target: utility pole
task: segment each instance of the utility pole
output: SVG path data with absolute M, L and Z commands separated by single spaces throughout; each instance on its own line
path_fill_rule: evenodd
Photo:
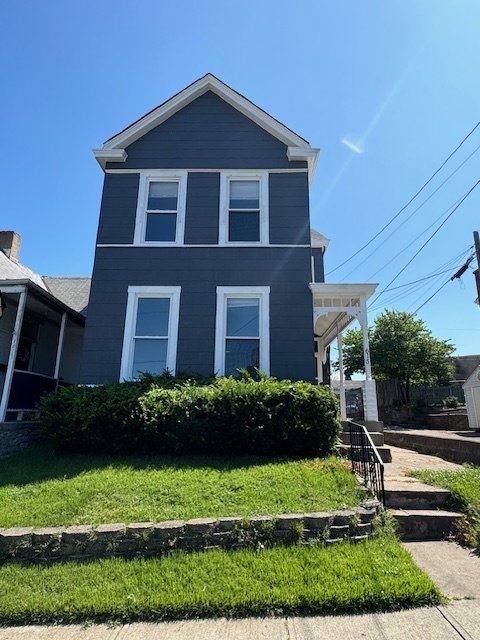
M 478 230 L 473 232 L 475 249 L 477 260 L 477 268 L 474 272 L 476 282 L 477 292 L 477 298 L 476 303 L 480 305 L 480 272 L 479 274 L 480 268 L 480 239 Z

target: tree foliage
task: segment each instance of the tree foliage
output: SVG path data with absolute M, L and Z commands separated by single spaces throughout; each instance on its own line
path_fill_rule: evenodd
M 379 380 L 396 379 L 400 384 L 404 403 L 410 403 L 410 385 L 442 383 L 451 379 L 453 372 L 451 357 L 455 349 L 449 340 L 437 340 L 426 327 L 424 321 L 409 313 L 386 310 L 374 320 L 374 326 L 369 328 L 370 357 L 373 377 Z M 343 355 L 345 374 L 350 375 L 357 372 L 364 372 L 363 346 L 361 330 L 353 329 L 345 333 Z

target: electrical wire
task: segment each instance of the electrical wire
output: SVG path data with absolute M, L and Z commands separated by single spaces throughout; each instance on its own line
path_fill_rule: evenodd
M 420 253 L 440 230 L 458 209 L 468 197 L 480 183 L 479 179 L 461 199 L 458 203 L 450 213 L 435 230 L 415 254 L 387 285 L 386 288 L 388 288 L 398 278 Z M 371 307 L 375 303 L 382 294 L 380 292 L 372 302 Z
M 448 162 L 480 125 L 480 120 L 467 135 L 463 139 L 459 144 L 450 154 L 440 166 L 413 196 L 390 220 L 376 235 L 346 260 L 325 275 L 329 275 L 337 270 L 352 260 L 357 255 L 370 245 L 380 234 L 392 224 L 394 220 L 398 218 L 403 211 L 411 204 Z
M 343 281 L 345 280 L 361 266 L 371 258 L 379 249 L 383 247 L 388 240 L 403 226 L 446 184 L 466 163 L 472 156 L 480 150 L 480 145 L 449 175 L 449 176 L 403 221 L 372 251 L 367 256 L 363 261 L 359 263 L 348 273 L 343 277 Z M 374 277 L 380 270 L 370 277 Z

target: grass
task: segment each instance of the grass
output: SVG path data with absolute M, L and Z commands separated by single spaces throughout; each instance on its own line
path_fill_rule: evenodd
M 465 542 L 480 552 L 480 467 L 465 465 L 463 469 L 458 471 L 419 471 L 411 472 L 411 475 L 420 479 L 425 483 L 445 488 L 450 490 L 455 506 L 467 514 L 467 519 L 465 529 L 462 533 Z
M 240 516 L 321 511 L 355 506 L 360 503 L 362 496 L 348 464 L 336 458 L 300 460 L 274 460 L 263 458 L 241 457 L 233 458 L 181 457 L 177 458 L 93 455 L 62 455 L 45 448 L 34 448 L 3 458 L 0 470 L 0 527 L 23 526 L 60 526 L 114 522 L 158 521 L 199 517 Z
M 18 624 L 86 621 L 121 621 L 179 619 L 203 617 L 262 615 L 325 614 L 379 610 L 385 611 L 414 606 L 433 605 L 442 601 L 442 596 L 430 579 L 415 566 L 410 556 L 393 537 L 382 536 L 354 546 L 347 542 L 331 547 L 314 546 L 266 549 L 262 551 L 209 552 L 189 555 L 178 553 L 163 558 L 143 560 L 108 559 L 95 562 L 26 566 L 11 564 L 0 567 L 0 624 Z

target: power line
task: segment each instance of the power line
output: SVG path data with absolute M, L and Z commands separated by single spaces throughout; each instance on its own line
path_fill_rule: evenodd
M 328 275 L 334 272 L 346 264 L 362 251 L 370 245 L 384 230 L 390 226 L 393 222 L 413 201 L 426 187 L 448 162 L 451 158 L 461 147 L 480 125 L 480 120 L 454 150 L 450 154 L 440 166 L 415 194 L 391 219 L 376 235 L 346 260 L 325 275 Z
M 388 235 L 386 239 L 367 255 L 362 262 L 358 263 L 352 270 L 343 277 L 343 281 L 347 278 L 374 255 L 379 249 L 383 247 L 388 240 L 403 226 L 442 188 L 464 165 L 476 153 L 480 150 L 480 144 L 453 172 L 449 174 L 445 180 L 402 222 Z M 373 278 L 381 269 L 371 276 Z M 386 264 L 390 264 L 390 262 Z
M 461 199 L 451 212 L 434 231 L 420 248 L 401 270 L 397 274 L 387 285 L 386 288 L 390 286 L 413 261 L 438 232 L 457 210 L 461 205 L 480 183 L 479 179 Z M 370 306 L 374 304 L 382 294 L 381 291 L 372 302 Z
M 444 211 L 430 224 L 420 233 L 416 237 L 411 244 L 406 246 L 402 249 L 396 254 L 386 263 L 374 272 L 367 280 L 368 281 L 372 280 L 375 276 L 386 268 L 400 256 L 407 251 L 425 234 L 439 221 L 450 212 L 457 205 L 461 202 L 462 198 L 460 198 L 451 205 Z
M 413 315 L 416 315 L 419 310 L 423 307 L 435 296 L 450 282 L 450 279 L 449 279 L 441 285 L 429 298 L 416 309 L 413 313 Z

